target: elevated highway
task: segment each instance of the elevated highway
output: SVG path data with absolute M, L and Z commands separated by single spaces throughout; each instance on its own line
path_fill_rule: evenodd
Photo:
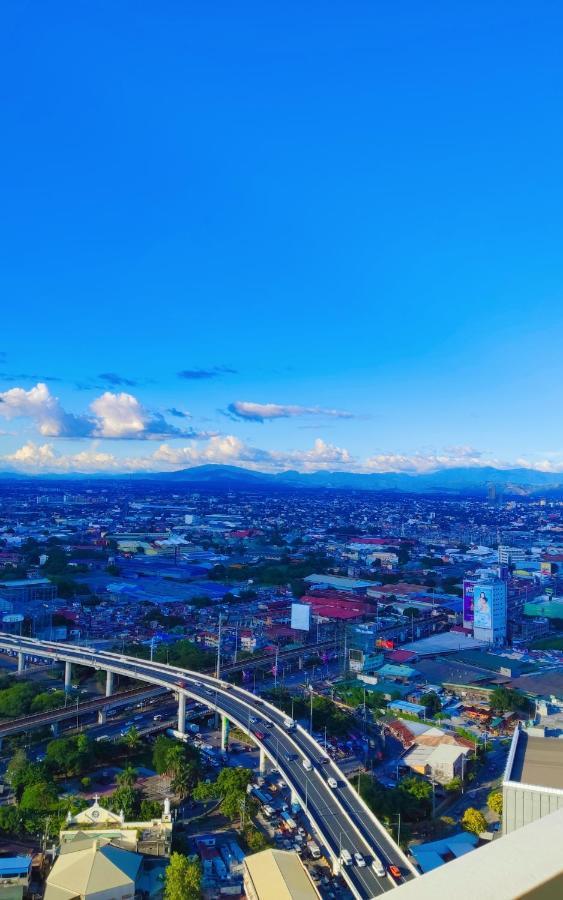
M 335 763 L 326 757 L 321 747 L 301 726 L 286 727 L 287 716 L 277 708 L 247 691 L 211 676 L 105 651 L 17 637 L 0 633 L 0 648 L 17 651 L 19 668 L 23 670 L 25 654 L 54 659 L 65 663 L 65 685 L 70 685 L 72 663 L 107 671 L 106 693 L 111 694 L 113 675 L 119 674 L 173 691 L 178 695 L 178 733 L 185 733 L 186 697 L 206 705 L 248 733 L 259 747 L 261 769 L 268 757 L 279 770 L 308 815 L 335 869 L 340 869 L 354 896 L 360 900 L 377 897 L 397 884 L 390 874 L 378 876 L 370 864 L 376 856 L 387 869 L 390 864 L 400 869 L 400 884 L 418 874 L 385 829 L 359 797 Z M 361 853 L 368 865 L 340 865 L 342 850 Z M 330 787 L 328 778 L 337 782 L 335 789 Z

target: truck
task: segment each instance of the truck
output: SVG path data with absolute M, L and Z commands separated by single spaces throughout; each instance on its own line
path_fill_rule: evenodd
M 340 859 L 344 866 L 348 866 L 352 865 L 352 857 L 349 851 L 345 848 L 341 850 Z
M 307 844 L 307 848 L 310 854 L 313 859 L 319 859 L 321 855 L 320 849 L 318 845 L 314 840 L 310 840 Z
M 291 718 L 289 717 L 284 720 L 284 728 L 288 731 L 293 731 L 295 728 L 295 721 Z
M 301 806 L 299 802 L 293 802 L 295 803 L 291 803 L 291 812 L 293 816 L 298 815 L 301 811 Z

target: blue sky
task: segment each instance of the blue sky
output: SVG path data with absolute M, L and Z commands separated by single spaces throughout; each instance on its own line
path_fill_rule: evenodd
M 0 467 L 36 471 L 156 470 L 222 461 L 270 470 L 289 468 L 426 471 L 444 465 L 523 462 L 543 468 L 563 468 L 561 408 L 563 309 L 562 66 L 563 9 L 555 2 L 252 3 L 132 2 L 6 2 L 0 32 L 2 215 L 0 219 Z

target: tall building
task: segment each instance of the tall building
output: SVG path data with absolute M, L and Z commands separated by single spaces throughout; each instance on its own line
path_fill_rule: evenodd
M 499 564 L 508 566 L 512 565 L 516 566 L 520 563 L 524 562 L 527 558 L 526 551 L 524 548 L 505 545 L 499 545 L 498 550 L 498 560 Z
M 493 645 L 501 645 L 505 643 L 507 632 L 507 582 L 497 578 L 485 578 L 473 583 L 473 635 L 475 639 Z

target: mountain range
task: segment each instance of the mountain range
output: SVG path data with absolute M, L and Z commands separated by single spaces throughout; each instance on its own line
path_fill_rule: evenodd
M 311 473 L 292 471 L 270 474 L 234 466 L 209 464 L 170 472 L 140 473 L 129 475 L 104 475 L 68 474 L 31 476 L 9 471 L 0 473 L 0 479 L 21 480 L 26 478 L 67 480 L 86 479 L 120 479 L 190 485 L 210 488 L 241 489 L 325 489 L 412 493 L 421 494 L 425 493 L 486 494 L 488 487 L 493 484 L 499 494 L 514 496 L 529 496 L 540 495 L 563 496 L 563 474 L 553 474 L 525 468 L 499 469 L 491 467 L 461 467 L 441 470 L 425 474 L 387 473 L 364 474 L 360 473 L 319 471 Z

